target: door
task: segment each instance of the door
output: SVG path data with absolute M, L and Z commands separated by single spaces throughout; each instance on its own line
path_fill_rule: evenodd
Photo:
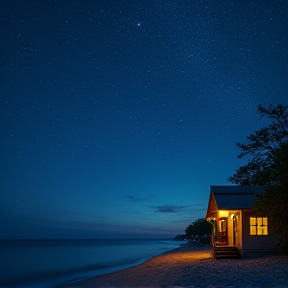
M 228 245 L 228 230 L 227 219 L 226 217 L 224 218 L 220 218 L 219 221 L 219 235 L 217 240 L 217 244 L 220 245 Z

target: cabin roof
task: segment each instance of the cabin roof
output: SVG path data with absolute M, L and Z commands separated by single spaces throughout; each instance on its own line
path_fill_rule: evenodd
M 256 195 L 254 194 L 218 194 L 214 195 L 216 200 L 217 206 L 219 210 L 231 210 L 248 209 L 252 208 L 253 203 L 256 199 Z
M 259 186 L 211 186 L 211 193 L 213 193 L 219 210 L 225 210 L 223 209 L 229 210 L 248 209 L 252 208 L 253 202 L 255 201 L 257 193 L 262 193 L 264 190 L 264 188 Z
M 264 188 L 260 186 L 247 186 L 243 185 L 243 186 L 238 185 L 238 186 L 227 185 L 225 186 L 211 186 L 211 192 L 219 194 L 245 194 L 249 193 L 256 194 L 264 192 Z
M 264 188 L 259 186 L 211 186 L 211 189 L 206 218 L 211 217 L 216 210 L 234 210 L 251 209 L 256 198 L 257 194 L 264 192 Z

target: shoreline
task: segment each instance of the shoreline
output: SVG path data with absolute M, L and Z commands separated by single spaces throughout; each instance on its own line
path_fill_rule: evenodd
M 251 258 L 237 259 L 224 259 L 216 260 L 211 257 L 211 247 L 207 245 L 202 246 L 190 245 L 188 244 L 153 257 L 143 263 L 115 272 L 108 274 L 100 275 L 88 280 L 77 282 L 67 286 L 60 286 L 64 288 L 155 288 L 206 287 L 213 288 L 228 287 L 232 288 L 249 287 L 288 287 L 288 255 L 280 255 L 255 256 Z
M 83 281 L 94 277 L 119 271 L 138 265 L 156 256 L 179 247 L 184 241 L 175 241 L 171 239 L 84 239 L 79 241 L 74 239 L 62 240 L 55 239 L 29 240 L 23 240 L 7 240 L 1 241 L 1 253 L 4 263 L 8 263 L 8 265 L 2 265 L 0 273 L 0 287 L 37 287 L 42 288 L 67 286 L 77 282 Z

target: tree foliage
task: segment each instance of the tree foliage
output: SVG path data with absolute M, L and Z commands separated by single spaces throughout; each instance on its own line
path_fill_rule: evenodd
M 268 127 L 263 128 L 259 130 L 247 137 L 248 143 L 246 144 L 237 143 L 236 145 L 241 149 L 241 153 L 237 157 L 241 158 L 247 155 L 251 157 L 249 162 L 245 165 L 240 167 L 233 176 L 227 179 L 234 184 L 255 185 L 260 185 L 266 188 L 264 193 L 258 196 L 254 204 L 254 211 L 260 215 L 267 215 L 270 221 L 276 229 L 279 239 L 279 243 L 286 254 L 288 251 L 288 227 L 287 223 L 288 219 L 288 145 L 288 106 L 278 105 L 276 106 L 270 105 L 268 109 L 259 104 L 258 111 L 262 117 L 268 117 L 271 121 Z
M 263 128 L 247 137 L 248 144 L 237 143 L 236 145 L 243 151 L 238 156 L 239 159 L 249 154 L 253 158 L 245 165 L 239 168 L 234 175 L 228 178 L 229 181 L 236 184 L 246 183 L 267 186 L 274 186 L 281 183 L 277 170 L 279 167 L 275 165 L 277 156 L 279 159 L 279 153 L 281 154 L 287 145 L 288 139 L 288 106 L 279 105 L 275 106 L 270 105 L 269 110 L 259 105 L 258 111 L 262 117 L 266 116 L 273 121 L 268 127 Z
M 197 237 L 202 237 L 205 235 L 211 235 L 212 231 L 212 226 L 209 222 L 202 218 L 199 218 L 191 224 L 185 229 L 186 237 L 187 238 L 189 239 Z

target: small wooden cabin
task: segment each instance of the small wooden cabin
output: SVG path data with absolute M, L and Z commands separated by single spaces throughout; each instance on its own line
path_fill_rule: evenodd
M 221 255 L 231 257 L 238 255 L 241 257 L 245 257 L 250 252 L 260 252 L 264 253 L 271 252 L 278 252 L 279 250 L 276 246 L 275 235 L 267 217 L 258 217 L 252 214 L 252 206 L 257 194 L 263 192 L 265 188 L 258 186 L 211 186 L 210 196 L 207 210 L 206 219 L 208 221 L 213 225 L 211 241 L 212 251 L 214 258 L 221 258 Z

